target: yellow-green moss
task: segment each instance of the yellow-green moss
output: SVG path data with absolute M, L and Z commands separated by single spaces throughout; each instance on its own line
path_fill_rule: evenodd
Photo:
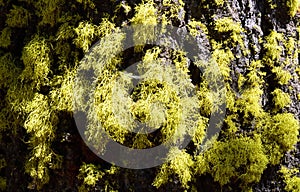
M 219 69 L 224 78 L 224 80 L 230 80 L 231 75 L 230 74 L 230 70 L 231 72 L 229 65 L 230 67 L 230 62 L 235 58 L 233 54 L 230 49 L 215 49 L 212 54 L 212 58 L 218 63 Z
M 43 26 L 44 25 L 49 25 L 52 27 L 56 24 L 61 15 L 61 8 L 62 6 L 65 2 L 65 0 L 42 0 L 38 1 L 35 1 L 33 4 L 36 9 L 35 11 L 36 15 L 40 17 L 39 25 Z
M 18 75 L 20 74 L 21 70 L 21 69 L 16 67 L 15 64 L 15 62 L 12 54 L 10 53 L 6 53 L 5 55 L 1 56 L 0 57 L 0 89 L 8 89 L 12 84 L 12 83 L 16 81 Z

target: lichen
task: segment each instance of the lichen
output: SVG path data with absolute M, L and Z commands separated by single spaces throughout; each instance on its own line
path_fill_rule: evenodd
M 275 89 L 272 93 L 273 97 L 273 101 L 275 105 L 275 109 L 278 110 L 283 109 L 281 108 L 285 107 L 291 103 L 291 101 L 290 97 L 288 93 L 284 93 L 283 91 L 279 89 Z
M 4 28 L 1 32 L 0 39 L 0 47 L 7 48 L 11 43 L 11 34 L 12 36 L 11 28 L 9 27 Z
M 282 166 L 279 172 L 281 173 L 284 179 L 286 185 L 284 189 L 288 192 L 296 192 L 300 191 L 300 177 L 296 176 L 296 175 L 299 171 L 298 169 L 294 168 L 295 169 L 290 169 L 284 166 Z
M 295 118 L 293 114 L 289 113 L 279 113 L 273 116 L 265 116 L 265 124 L 262 130 L 262 138 L 265 150 L 268 155 L 270 163 L 274 165 L 278 164 L 280 160 L 284 153 L 294 148 L 294 146 L 298 140 L 297 138 L 299 134 L 299 121 Z
M 175 174 L 179 179 L 181 183 L 182 187 L 186 188 L 186 189 L 190 188 L 189 183 L 192 179 L 193 175 L 192 171 L 194 163 L 193 159 L 192 161 L 192 156 L 185 152 L 178 149 L 174 149 L 170 151 L 167 160 L 168 158 L 168 163 L 163 164 L 153 183 L 154 186 L 158 188 L 162 185 L 168 182 L 170 182 L 171 176 L 171 175 Z
M 268 159 L 264 152 L 262 143 L 259 136 L 252 138 L 247 137 L 235 138 L 223 142 L 219 141 L 214 142 L 212 147 L 197 157 L 197 161 L 195 163 L 195 169 L 197 174 L 203 174 L 208 173 L 212 175 L 215 181 L 220 183 L 222 186 L 230 182 L 241 183 L 241 187 L 245 188 L 252 183 L 260 180 L 261 175 L 266 168 L 268 163 Z
M 22 7 L 17 6 L 13 5 L 13 7 L 10 11 L 10 12 L 7 16 L 6 24 L 10 27 L 16 27 L 18 28 L 27 27 L 30 19 L 31 18 L 31 14 L 27 10 Z

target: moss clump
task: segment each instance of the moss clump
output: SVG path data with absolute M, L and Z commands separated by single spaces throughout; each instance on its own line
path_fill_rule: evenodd
M 260 180 L 261 175 L 266 168 L 268 163 L 268 159 L 264 152 L 262 142 L 258 136 L 253 139 L 248 137 L 234 138 L 223 142 L 219 141 L 214 142 L 211 148 L 206 151 L 198 156 L 195 165 L 196 173 L 201 175 L 207 173 L 211 174 L 216 182 L 219 182 L 222 186 L 231 182 L 236 183 L 241 183 L 241 188 L 246 188 L 252 183 L 256 182 Z
M 275 109 L 278 110 L 279 110 L 285 107 L 291 103 L 291 100 L 289 94 L 285 93 L 281 90 L 279 89 L 275 89 L 272 93 L 273 97 L 273 101 L 275 105 Z
M 284 189 L 288 192 L 296 192 L 300 191 L 300 177 L 299 177 L 294 174 L 296 174 L 300 171 L 297 169 L 288 169 L 287 167 L 283 166 L 282 166 L 280 171 L 278 172 L 282 173 L 286 185 Z
M 10 11 L 10 12 L 7 16 L 6 24 L 10 27 L 16 27 L 20 28 L 28 26 L 29 21 L 31 17 L 31 14 L 27 10 L 22 7 L 17 6 L 13 5 L 13 7 Z

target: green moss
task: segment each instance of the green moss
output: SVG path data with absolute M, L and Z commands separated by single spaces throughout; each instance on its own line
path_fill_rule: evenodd
M 182 186 L 187 189 L 190 188 L 189 182 L 191 182 L 193 176 L 192 171 L 194 163 L 191 156 L 187 153 L 184 151 L 180 150 L 176 148 L 170 151 L 168 157 L 168 162 L 162 165 L 160 171 L 156 176 L 155 181 L 154 179 L 153 185 L 158 188 L 162 185 L 166 183 L 171 181 L 172 182 L 171 176 L 174 175 L 178 176 Z
M 9 27 L 4 28 L 1 32 L 0 39 L 0 47 L 7 48 L 11 43 L 11 28 Z
M 197 161 L 195 164 L 196 173 L 201 175 L 207 173 L 211 174 L 216 182 L 219 182 L 222 186 L 230 182 L 237 183 L 241 183 L 241 188 L 247 188 L 252 183 L 259 181 L 262 173 L 266 169 L 268 162 L 267 156 L 264 154 L 263 147 L 262 143 L 259 137 L 255 137 L 252 139 L 248 137 L 243 137 L 239 138 L 234 138 L 227 141 L 222 142 L 218 141 L 214 142 L 212 147 L 199 156 L 197 157 Z
M 29 21 L 31 17 L 31 15 L 27 10 L 22 7 L 16 6 L 14 4 L 12 9 L 11 9 L 9 14 L 7 14 L 7 18 L 6 23 L 9 27 L 17 27 L 19 28 L 28 26 Z
M 296 192 L 300 191 L 300 177 L 298 177 L 294 174 L 296 174 L 300 171 L 297 169 L 288 169 L 287 167 L 283 166 L 282 166 L 280 171 L 279 172 L 283 174 L 283 179 L 284 177 L 285 183 L 286 185 L 284 189 L 288 192 Z
M 291 100 L 289 94 L 285 93 L 281 90 L 279 89 L 275 89 L 272 93 L 273 97 L 273 101 L 275 105 L 275 109 L 278 110 L 279 110 L 285 107 L 291 103 Z

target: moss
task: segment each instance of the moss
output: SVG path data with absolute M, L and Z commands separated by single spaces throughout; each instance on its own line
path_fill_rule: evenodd
M 264 154 L 262 142 L 258 136 L 252 139 L 248 137 L 234 138 L 227 141 L 222 142 L 218 141 L 214 142 L 212 147 L 199 156 L 197 157 L 197 161 L 195 164 L 196 173 L 201 175 L 207 173 L 211 174 L 216 182 L 219 182 L 222 186 L 230 182 L 237 183 L 241 183 L 241 188 L 246 188 L 252 183 L 259 181 L 262 173 L 266 169 L 268 162 L 267 156 Z
M 105 190 L 103 191 L 108 191 L 117 192 L 116 188 L 117 188 L 114 183 L 118 183 L 118 181 L 114 182 L 115 178 L 112 180 L 110 177 L 118 174 L 119 170 L 119 169 L 112 165 L 110 169 L 102 169 L 100 165 L 90 164 L 83 163 L 80 168 L 79 170 L 78 179 L 82 181 L 82 184 L 78 187 L 78 191 L 83 192 L 94 191 L 97 186 L 97 185 L 102 187 L 101 188 Z
M 171 181 L 172 183 L 171 177 L 174 173 L 178 177 L 181 183 L 182 187 L 186 188 L 187 189 L 190 187 L 189 182 L 191 182 L 193 176 L 192 174 L 192 170 L 194 163 L 191 156 L 187 153 L 176 148 L 170 151 L 168 157 L 168 162 L 162 165 L 161 169 L 160 167 L 160 171 L 156 176 L 155 181 L 154 179 L 153 185 L 158 188 L 162 185 L 166 183 Z
M 25 9 L 22 7 L 17 6 L 13 5 L 13 7 L 10 11 L 10 12 L 7 16 L 6 24 L 10 27 L 19 27 L 17 28 L 27 27 L 30 19 L 31 18 L 31 14 Z
M 184 5 L 184 1 L 182 0 L 176 0 L 178 1 L 170 0 L 163 0 L 162 3 L 162 4 L 165 8 L 165 9 L 162 13 L 162 18 L 163 24 L 172 24 L 171 21 L 175 19 L 177 19 L 180 21 L 184 20 L 185 14 Z
M 84 52 L 87 52 L 93 41 L 96 35 L 97 26 L 94 25 L 89 22 L 80 22 L 77 28 L 74 29 L 77 36 L 78 37 L 74 39 L 74 42 L 77 47 L 82 48 Z
M 0 39 L 0 47 L 7 48 L 11 43 L 11 28 L 9 27 L 4 28 L 1 32 Z
M 284 189 L 288 192 L 296 192 L 300 191 L 300 177 L 296 176 L 296 174 L 300 171 L 297 169 L 288 169 L 287 167 L 283 166 L 282 166 L 280 171 L 278 172 L 282 173 L 284 180 L 286 185 Z
M 226 1 L 224 0 L 214 0 L 215 4 L 218 6 L 223 6 Z
M 87 10 L 87 6 L 88 7 L 92 9 L 96 9 L 94 8 L 96 7 L 94 2 L 93 1 L 95 0 L 76 0 L 78 3 L 83 4 L 85 10 L 86 8 Z
M 279 89 L 275 89 L 272 93 L 273 97 L 273 101 L 275 105 L 275 109 L 278 110 L 279 110 L 285 107 L 291 103 L 291 100 L 289 94 L 285 93 L 281 90 Z

